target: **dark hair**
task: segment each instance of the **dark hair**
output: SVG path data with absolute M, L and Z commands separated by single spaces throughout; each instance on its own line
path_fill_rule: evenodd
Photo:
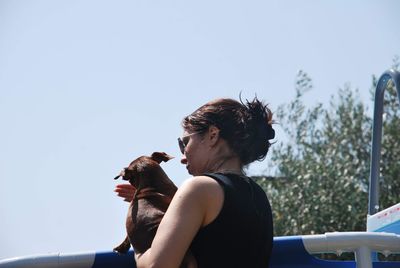
M 243 165 L 249 164 L 256 160 L 263 160 L 265 157 L 271 144 L 269 141 L 275 137 L 275 132 L 272 126 L 272 113 L 266 105 L 255 97 L 252 101 L 246 100 L 246 104 L 232 99 L 217 99 L 209 102 L 199 108 L 191 114 L 183 119 L 182 125 L 185 130 L 192 132 L 205 132 L 212 124 L 220 130 L 220 135 L 228 144 L 239 157 Z

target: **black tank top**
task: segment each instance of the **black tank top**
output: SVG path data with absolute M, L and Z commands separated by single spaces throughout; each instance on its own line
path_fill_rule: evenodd
M 248 177 L 232 174 L 210 173 L 212 174 L 203 174 L 216 180 L 222 187 L 224 191 L 224 204 L 217 218 L 209 224 L 200 229 L 192 242 L 191 249 L 197 261 L 199 268 L 233 268 L 237 267 L 244 268 L 267 268 L 272 248 L 273 236 L 273 229 L 272 214 L 270 205 L 266 195 L 262 188 Z

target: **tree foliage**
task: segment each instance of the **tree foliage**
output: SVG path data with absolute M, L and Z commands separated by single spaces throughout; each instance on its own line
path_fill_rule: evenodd
M 372 113 L 367 111 L 368 106 L 361 101 L 356 90 L 347 85 L 340 89 L 327 106 L 319 103 L 309 109 L 304 103 L 304 95 L 310 93 L 313 89 L 311 78 L 304 72 L 299 72 L 296 81 L 296 97 L 288 104 L 280 106 L 275 114 L 278 123 L 288 137 L 284 142 L 273 144 L 271 153 L 272 157 L 271 162 L 276 174 L 272 177 L 260 176 L 254 177 L 267 193 L 273 206 L 275 235 L 296 235 L 315 234 L 336 231 L 365 231 L 368 202 L 368 191 L 371 147 Z M 385 113 L 382 146 L 381 170 L 382 174 L 380 182 L 381 188 L 380 206 L 384 208 L 400 202 L 400 166 L 398 165 L 400 157 L 400 113 L 397 95 L 392 85 L 386 92 L 384 109 Z M 373 88 L 376 84 L 377 80 L 373 76 Z

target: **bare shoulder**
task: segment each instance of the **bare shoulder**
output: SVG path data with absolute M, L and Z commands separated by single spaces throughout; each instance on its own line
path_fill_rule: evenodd
M 224 201 L 224 193 L 223 189 L 219 183 L 215 180 L 207 176 L 197 176 L 186 180 L 178 190 L 177 196 L 186 196 L 198 205 L 200 210 L 203 211 L 203 220 L 201 225 L 204 226 L 208 224 L 214 220 L 218 215 L 222 208 Z
M 219 184 L 216 180 L 207 176 L 196 176 L 185 180 L 185 182 L 178 188 L 182 191 L 194 193 L 205 194 L 210 195 L 217 193 L 223 193 L 222 187 Z

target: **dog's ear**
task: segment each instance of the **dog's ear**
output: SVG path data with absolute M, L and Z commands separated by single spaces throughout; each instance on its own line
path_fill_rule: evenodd
M 171 159 L 173 158 L 175 158 L 169 155 L 164 152 L 155 152 L 151 155 L 151 159 L 152 159 L 160 164 L 162 161 L 166 162 Z

